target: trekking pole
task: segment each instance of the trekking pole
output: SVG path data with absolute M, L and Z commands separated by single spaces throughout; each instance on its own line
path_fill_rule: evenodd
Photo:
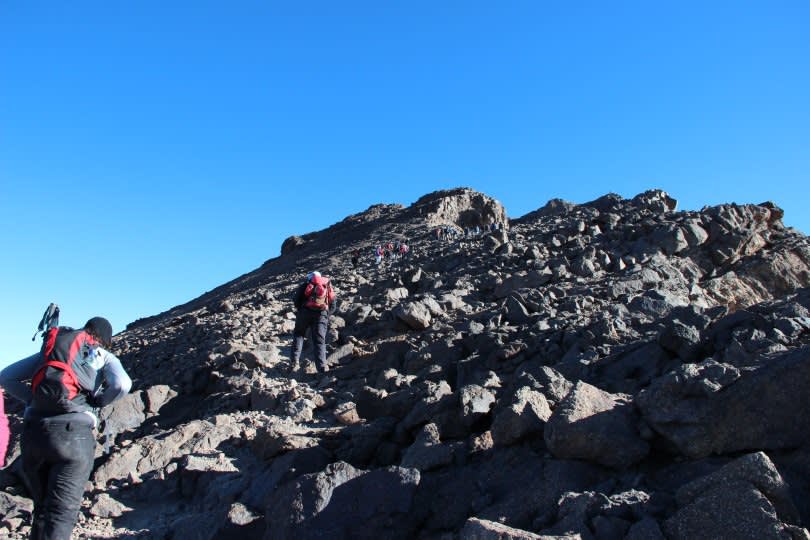
M 46 309 L 38 325 L 37 330 L 32 338 L 33 342 L 36 338 L 38 333 L 43 332 L 43 333 L 51 328 L 58 326 L 58 321 L 60 310 L 57 304 L 51 302 Z

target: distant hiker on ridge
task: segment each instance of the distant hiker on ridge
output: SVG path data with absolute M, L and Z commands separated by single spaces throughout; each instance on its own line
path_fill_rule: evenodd
M 86 484 L 93 469 L 96 445 L 95 432 L 98 422 L 98 410 L 128 394 L 132 383 L 117 357 L 107 350 L 111 346 L 112 328 L 106 318 L 94 317 L 81 329 L 54 326 L 47 330 L 41 351 L 6 367 L 0 374 L 0 385 L 12 396 L 26 403 L 23 432 L 21 440 L 24 479 L 34 503 L 33 522 L 30 538 L 40 540 L 69 540 L 78 517 Z
M 323 277 L 319 272 L 315 271 L 308 273 L 306 281 L 296 291 L 293 301 L 297 311 L 295 326 L 293 332 L 293 339 L 291 359 L 291 368 L 294 372 L 300 368 L 299 363 L 307 330 L 311 330 L 311 335 L 315 348 L 315 362 L 317 371 L 321 373 L 328 371 L 326 363 L 326 343 L 329 319 L 330 314 L 335 311 L 335 293 L 328 278 Z

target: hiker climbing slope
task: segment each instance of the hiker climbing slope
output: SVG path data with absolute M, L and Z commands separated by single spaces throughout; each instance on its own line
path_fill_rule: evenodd
M 315 362 L 317 371 L 322 373 L 328 371 L 326 363 L 326 342 L 330 315 L 335 309 L 335 293 L 328 278 L 323 277 L 318 271 L 308 274 L 307 281 L 298 288 L 293 299 L 297 312 L 293 336 L 291 363 L 291 369 L 297 371 L 307 329 L 311 332 L 311 338 L 314 342 L 316 355 Z
M 41 351 L 8 366 L 0 372 L 0 384 L 9 394 L 25 403 L 24 426 L 21 440 L 24 479 L 34 503 L 34 517 L 31 538 L 39 540 L 69 540 L 77 519 L 85 487 L 93 468 L 96 444 L 95 433 L 98 423 L 97 410 L 123 397 L 131 389 L 131 381 L 117 357 L 108 351 L 112 337 L 112 327 L 106 319 L 94 316 L 80 330 L 64 327 L 52 327 L 47 330 Z

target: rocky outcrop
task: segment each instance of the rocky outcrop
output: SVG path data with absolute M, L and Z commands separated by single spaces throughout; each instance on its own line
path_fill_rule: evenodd
M 493 223 L 504 225 L 508 225 L 508 219 L 504 207 L 496 200 L 484 194 L 465 188 L 461 188 L 452 190 L 440 191 L 425 196 L 416 201 L 409 210 L 411 214 L 419 216 L 428 225 L 454 225 L 462 228 L 469 227 L 487 227 Z
M 77 529 L 79 537 L 164 539 L 331 538 L 564 538 L 629 540 L 664 538 L 804 538 L 810 514 L 810 427 L 803 409 L 810 386 L 810 243 L 805 236 L 782 225 L 782 212 L 772 204 L 720 206 L 682 213 L 671 196 L 655 189 L 628 200 L 612 193 L 583 205 L 557 200 L 510 222 L 501 204 L 486 195 L 462 188 L 426 195 L 409 207 L 377 204 L 324 230 L 289 237 L 279 257 L 188 303 L 131 325 L 113 345 L 136 383 L 132 395 L 103 411 L 96 465 Z M 289 298 L 305 274 L 314 268 L 331 277 L 340 302 L 329 327 L 328 374 L 315 374 L 311 344 L 307 343 L 300 366 L 291 366 L 289 345 L 296 315 Z M 0 472 L 0 535 L 16 540 L 28 535 L 32 508 L 19 477 L 19 448 L 12 440 L 10 468 Z M 373 261 L 371 246 L 406 241 L 412 250 L 405 256 Z M 364 253 L 356 269 L 348 258 L 354 248 Z M 464 233 L 438 238 L 435 230 L 446 227 Z

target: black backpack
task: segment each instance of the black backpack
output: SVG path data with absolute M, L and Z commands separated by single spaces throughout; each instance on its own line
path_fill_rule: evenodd
M 73 367 L 75 363 L 91 354 L 91 348 L 98 346 L 98 341 L 90 334 L 84 330 L 78 330 L 68 327 L 52 327 L 46 333 L 41 352 L 43 364 L 32 378 L 33 408 L 40 413 L 59 414 L 84 411 L 90 408 Z

